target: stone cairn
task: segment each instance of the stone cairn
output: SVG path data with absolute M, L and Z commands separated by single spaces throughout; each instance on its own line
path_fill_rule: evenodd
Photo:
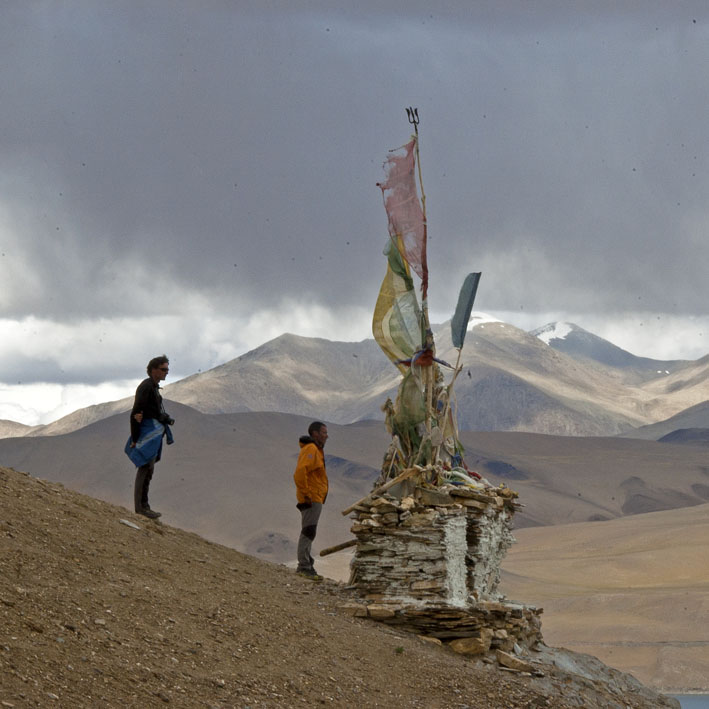
M 450 327 L 450 343 L 457 352 L 455 367 L 438 358 L 428 312 L 427 224 L 418 145 L 418 110 L 408 107 L 407 116 L 415 131 L 407 145 L 390 152 L 384 165 L 385 178 L 380 184 L 388 217 L 387 268 L 373 313 L 372 332 L 379 346 L 402 375 L 395 402 L 388 398 L 382 408 L 385 424 L 393 439 L 384 457 L 379 487 L 342 514 L 354 513 L 353 540 L 320 553 L 355 545 L 350 584 L 363 600 L 352 605 L 352 612 L 404 628 L 464 654 L 483 654 L 495 649 L 501 664 L 508 650 L 525 651 L 541 640 L 539 610 L 505 601 L 498 592 L 500 562 L 513 540 L 510 529 L 518 495 L 506 487 L 495 488 L 466 467 L 457 428 L 453 386 L 462 369 L 462 351 L 481 273 L 469 273 L 464 280 Z M 412 272 L 420 279 L 421 301 L 417 298 Z M 447 385 L 440 367 L 454 371 Z
M 414 466 L 343 512 L 352 515 L 355 552 L 351 565 L 350 585 L 362 599 L 345 605 L 353 615 L 364 616 L 416 633 L 425 640 L 446 645 L 461 654 L 480 655 L 496 650 L 499 663 L 516 668 L 511 650 L 520 655 L 542 641 L 539 609 L 505 600 L 497 589 L 502 559 L 514 540 L 511 531 L 512 516 L 519 506 L 517 493 L 504 486 L 496 488 L 483 479 L 460 484 L 430 482 L 440 479 L 435 468 Z

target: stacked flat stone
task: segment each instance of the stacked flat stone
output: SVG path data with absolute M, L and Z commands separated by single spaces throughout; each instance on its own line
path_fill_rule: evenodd
M 401 497 L 387 493 L 370 497 L 355 508 L 352 532 L 356 538 L 356 550 L 352 561 L 350 584 L 362 598 L 362 602 L 348 605 L 356 615 L 368 616 L 450 645 L 452 649 L 469 654 L 531 647 L 541 639 L 539 614 L 542 610 L 504 601 L 497 589 L 502 558 L 514 540 L 511 531 L 512 516 L 518 506 L 516 493 L 505 487 L 495 488 L 482 482 L 479 486 L 446 484 L 441 486 L 419 483 L 411 493 Z
M 528 650 L 542 641 L 540 613 L 541 609 L 507 601 L 478 601 L 463 608 L 456 608 L 443 604 L 437 605 L 415 606 L 390 601 L 381 603 L 351 602 L 342 605 L 343 610 L 357 616 L 370 618 L 416 634 L 425 639 L 447 645 L 453 650 L 462 654 L 478 655 L 497 650 L 508 651 Z

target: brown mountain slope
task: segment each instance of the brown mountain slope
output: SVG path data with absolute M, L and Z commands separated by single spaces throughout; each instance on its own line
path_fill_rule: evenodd
M 26 435 L 35 437 L 59 435 L 78 430 L 90 424 L 121 412 L 126 412 L 131 409 L 133 402 L 132 397 L 109 402 L 105 402 L 79 409 L 51 423 L 33 427 Z
M 645 440 L 658 440 L 667 435 L 680 429 L 697 429 L 702 428 L 709 429 L 709 401 L 703 401 L 667 419 L 626 432 L 624 436 L 635 438 L 641 438 Z
M 462 430 L 526 431 L 562 435 L 612 435 L 674 416 L 685 408 L 709 397 L 709 369 L 705 360 L 675 363 L 670 375 L 655 373 L 655 378 L 627 379 L 627 370 L 561 353 L 532 335 L 505 323 L 484 323 L 473 328 L 468 335 L 461 362 L 464 372 L 456 382 L 459 424 Z M 381 408 L 387 397 L 395 397 L 400 375 L 371 338 L 358 343 L 333 341 L 284 334 L 227 363 L 165 386 L 166 397 L 207 413 L 278 411 L 345 424 L 362 420 L 383 419 Z M 26 435 L 43 436 L 67 433 L 129 408 L 131 398 L 82 408 L 52 423 L 30 429 Z M 449 325 L 435 327 L 438 357 L 453 364 L 458 354 L 452 345 Z
M 586 656 L 547 652 L 542 656 L 582 672 L 584 676 L 543 664 L 544 677 L 509 675 L 491 664 L 470 660 L 366 620 L 345 616 L 339 607 L 345 589 L 329 581 L 317 586 L 284 569 L 207 542 L 194 535 L 131 515 L 125 510 L 0 467 L 0 677 L 0 700 L 5 707 L 205 707 L 283 707 L 325 705 L 344 707 L 466 707 L 470 709 L 604 707 L 615 709 L 678 706 Z
M 5 438 L 30 435 L 35 427 L 30 426 L 9 420 L 0 419 L 0 438 Z
M 665 401 L 670 410 L 675 409 L 669 416 L 709 399 L 709 354 L 662 378 L 649 382 L 642 387 L 649 394 Z
M 394 390 L 398 384 L 399 372 L 391 365 L 373 340 L 358 342 L 335 342 L 323 339 L 298 336 L 286 333 L 239 357 L 205 372 L 193 375 L 165 387 L 167 397 L 208 413 L 226 413 L 250 411 L 276 411 L 326 419 L 342 424 L 365 418 L 382 418 L 379 408 L 386 398 L 382 393 Z
M 465 402 L 467 388 L 474 384 L 477 367 L 493 367 L 504 379 L 481 405 L 488 413 L 503 410 L 511 420 L 503 427 L 466 426 L 462 417 L 461 428 L 469 430 L 523 430 L 568 435 L 601 435 L 646 422 L 643 400 L 647 397 L 636 387 L 623 385 L 620 380 L 591 362 L 581 362 L 550 347 L 536 337 L 505 323 L 487 323 L 476 328 L 469 334 L 461 363 L 472 372 L 469 381 L 464 376 L 456 385 L 456 395 Z M 456 353 L 451 344 L 449 327 L 439 331 L 437 343 L 440 355 L 444 358 L 454 359 Z M 522 383 L 532 396 L 515 392 Z M 510 389 L 517 398 L 516 407 L 509 401 Z M 515 417 L 521 418 L 517 425 L 513 421 Z

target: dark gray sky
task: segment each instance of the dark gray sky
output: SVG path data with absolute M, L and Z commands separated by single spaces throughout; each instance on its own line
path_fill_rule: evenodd
M 176 377 L 207 369 L 286 331 L 355 341 L 369 336 L 369 322 L 384 268 L 386 220 L 378 187 L 386 152 L 409 139 L 405 106 L 419 107 L 422 163 L 429 222 L 430 304 L 434 320 L 450 318 L 465 273 L 483 270 L 476 308 L 527 330 L 558 318 L 574 322 L 640 355 L 695 358 L 706 354 L 706 266 L 709 249 L 709 6 L 704 2 L 430 2 L 299 2 L 68 0 L 64 2 L 6 0 L 0 8 L 0 417 L 31 422 L 133 389 L 151 355 L 167 351 Z

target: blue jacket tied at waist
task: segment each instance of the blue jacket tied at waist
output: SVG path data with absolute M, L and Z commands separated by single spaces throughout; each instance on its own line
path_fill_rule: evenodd
M 152 461 L 159 461 L 161 456 L 163 436 L 166 436 L 168 446 L 173 443 L 174 439 L 169 426 L 161 423 L 157 419 L 151 418 L 142 420 L 139 439 L 132 448 L 132 438 L 129 437 L 124 450 L 126 454 L 137 467 L 144 465 Z

